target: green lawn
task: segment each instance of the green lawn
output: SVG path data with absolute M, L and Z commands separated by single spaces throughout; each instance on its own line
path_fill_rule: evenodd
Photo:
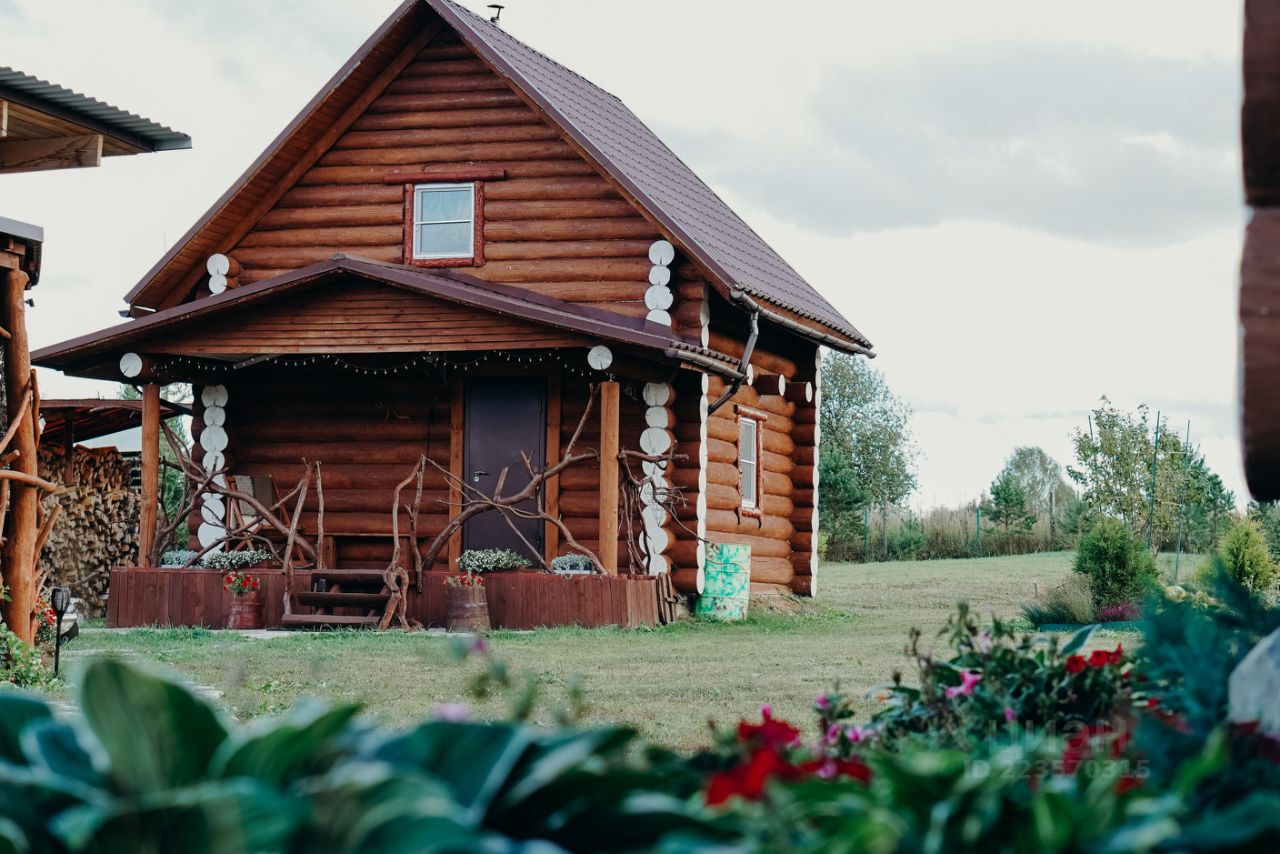
M 768 701 L 782 714 L 806 721 L 810 699 L 836 679 L 858 696 L 886 681 L 895 668 L 909 665 L 904 652 L 908 628 L 919 625 L 930 637 L 943 624 L 957 599 L 1013 618 L 1038 583 L 1041 592 L 1070 573 L 1070 553 L 945 561 L 826 565 L 821 572 L 821 598 L 797 614 L 759 613 L 741 625 L 686 623 L 651 631 L 554 629 L 525 634 L 496 632 L 491 639 L 492 650 L 515 670 L 531 672 L 554 693 L 575 675 L 584 686 L 592 719 L 629 721 L 651 736 L 685 747 L 700 741 L 708 718 L 731 723 Z M 403 725 L 462 695 L 470 670 L 447 660 L 448 639 L 424 634 L 325 633 L 292 635 L 272 640 L 249 640 L 230 632 L 140 629 L 127 631 L 89 630 L 64 650 L 64 662 L 72 666 L 89 657 L 108 653 L 161 663 L 225 694 L 223 701 L 239 718 L 274 712 L 303 694 L 362 703 L 377 719 Z M 498 714 L 502 708 L 493 700 L 481 707 L 481 713 Z M 862 705 L 863 719 L 876 702 L 868 698 Z

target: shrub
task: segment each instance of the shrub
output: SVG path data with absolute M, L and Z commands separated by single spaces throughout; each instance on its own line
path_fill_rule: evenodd
M 44 667 L 38 650 L 24 642 L 4 624 L 0 622 L 0 683 L 8 682 L 21 687 L 37 687 L 51 682 L 54 678 L 49 670 Z M 0 751 L 0 760 L 4 752 Z
M 1023 616 L 1033 625 L 1037 627 L 1046 625 L 1067 624 L 1085 625 L 1095 621 L 1096 615 L 1088 577 L 1083 575 L 1074 575 L 1053 588 L 1041 599 L 1024 604 L 1022 610 Z
M 264 550 L 243 550 L 239 551 L 213 552 L 205 556 L 201 562 L 202 566 L 210 569 L 214 569 L 225 572 L 231 572 L 255 566 L 261 563 L 271 561 L 274 557 L 271 552 Z
M 462 553 L 457 560 L 457 569 L 462 572 L 477 573 L 489 571 L 514 570 L 529 566 L 529 560 L 513 551 L 506 549 L 482 549 L 480 550 L 469 550 Z
M 595 565 L 588 556 L 580 554 L 569 554 L 556 557 L 551 562 L 550 567 L 553 572 L 560 574 L 586 574 L 595 572 Z
M 920 522 L 913 518 L 908 518 L 897 530 L 891 533 L 890 544 L 890 558 L 897 560 L 914 560 L 920 558 L 925 552 L 929 542 L 929 538 Z
M 1272 561 L 1263 533 L 1255 521 L 1242 520 L 1235 523 L 1222 538 L 1216 553 L 1226 570 L 1235 582 L 1255 594 L 1267 593 L 1275 586 L 1277 578 L 1277 567 Z
M 179 549 L 177 550 L 167 550 L 162 553 L 160 563 L 160 567 L 184 567 L 190 565 L 199 552 L 187 549 Z
M 1134 602 L 1140 599 L 1146 589 L 1158 580 L 1155 558 L 1149 550 L 1135 539 L 1124 524 L 1114 519 L 1104 518 L 1097 521 L 1080 540 L 1073 568 L 1075 572 L 1088 576 L 1095 608 Z
M 1095 627 L 1089 626 L 1078 631 L 1059 648 L 1057 637 L 1040 644 L 1033 635 L 1015 633 L 1008 624 L 996 618 L 988 627 L 980 626 L 963 602 L 940 634 L 946 637 L 951 654 L 947 658 L 919 648 L 921 633 L 913 631 L 910 649 L 917 663 L 919 687 L 907 687 L 895 676 L 895 684 L 886 689 L 888 707 L 873 716 L 872 725 L 878 743 L 891 748 L 915 741 L 929 745 L 970 749 L 1013 725 L 1049 728 L 1058 734 L 1070 728 L 1107 724 L 1126 703 L 1131 688 L 1124 674 L 1129 662 L 1122 648 L 1094 651 L 1086 657 L 1079 654 Z

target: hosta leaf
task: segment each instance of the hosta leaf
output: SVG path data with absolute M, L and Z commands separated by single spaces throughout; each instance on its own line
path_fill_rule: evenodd
M 622 727 L 608 727 L 581 732 L 569 731 L 539 738 L 522 757 L 503 790 L 500 800 L 501 807 L 510 808 L 553 781 L 559 776 L 583 763 L 594 756 L 611 755 L 625 746 L 636 736 L 633 729 Z
M 48 704 L 34 697 L 11 690 L 0 690 L 0 760 L 23 764 L 27 764 L 27 758 L 21 747 L 21 734 L 26 727 L 33 722 L 53 719 L 52 712 Z
M 283 786 L 298 776 L 323 772 L 338 754 L 337 744 L 348 724 L 360 710 L 354 705 L 331 708 L 317 701 L 304 701 L 297 704 L 283 717 L 260 721 L 224 741 L 211 763 L 210 776 L 226 778 L 243 776 Z
M 21 829 L 27 841 L 35 851 L 53 851 L 59 847 L 48 834 L 45 825 L 49 817 L 71 808 L 101 800 L 98 792 L 76 781 L 55 775 L 44 768 L 14 765 L 0 760 L 0 820 L 7 820 Z
M 382 743 L 375 749 L 374 758 L 395 764 L 414 767 L 440 779 L 451 788 L 454 799 L 469 811 L 470 820 L 477 821 L 486 811 L 531 743 L 531 730 L 515 725 L 432 721 Z
M 141 793 L 186 785 L 203 778 L 215 752 L 228 734 L 218 711 L 183 685 L 112 659 L 98 659 L 87 665 L 80 684 L 79 699 L 87 723 L 102 746 L 109 761 L 110 775 L 122 790 Z
M 54 818 L 52 829 L 68 848 L 90 852 L 127 852 L 142 854 L 180 851 L 186 854 L 236 854 L 240 852 L 283 850 L 297 829 L 302 815 L 298 805 L 267 787 L 247 780 L 236 780 L 204 784 L 72 809 Z
M 31 847 L 26 835 L 18 825 L 8 819 L 0 818 L 0 854 L 26 854 L 30 851 Z
M 22 734 L 22 747 L 32 766 L 43 768 L 62 777 L 79 781 L 94 786 L 101 785 L 101 774 L 95 767 L 91 756 L 81 743 L 74 727 L 58 721 L 49 720 L 35 722 L 27 727 Z
M 1061 655 L 1069 655 L 1075 653 L 1084 646 L 1098 627 L 1096 624 L 1085 626 L 1075 631 L 1070 637 L 1061 649 Z
M 480 848 L 475 830 L 467 820 L 467 813 L 453 800 L 450 789 L 442 782 L 410 769 L 379 762 L 349 762 L 337 767 L 323 777 L 308 779 L 299 788 L 311 800 L 311 822 L 299 847 L 305 850 L 402 852 L 476 850 Z

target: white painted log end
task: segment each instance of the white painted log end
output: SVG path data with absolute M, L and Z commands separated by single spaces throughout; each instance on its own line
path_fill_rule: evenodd
M 675 250 L 673 245 L 667 240 L 659 240 L 650 245 L 649 252 L 649 259 L 653 264 L 668 266 L 674 261 L 675 255 Z
M 142 357 L 136 353 L 131 352 L 123 355 L 120 360 L 119 367 L 122 375 L 128 378 L 134 378 L 139 376 L 142 372 L 144 363 Z
M 609 347 L 602 345 L 597 345 L 589 351 L 587 358 L 589 366 L 593 369 L 602 371 L 608 369 L 611 365 L 613 361 L 613 355 Z

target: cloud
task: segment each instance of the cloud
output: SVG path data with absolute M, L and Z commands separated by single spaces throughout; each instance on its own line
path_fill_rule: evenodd
M 1240 214 L 1236 145 L 1238 100 L 1223 95 L 1238 90 L 1236 68 L 1225 60 L 1175 60 L 1143 56 L 1117 49 L 1042 43 L 964 48 L 887 65 L 829 68 L 820 79 L 804 114 L 773 127 L 760 126 L 726 147 L 723 135 L 675 130 L 675 142 L 713 179 L 780 217 L 833 236 L 967 219 L 1012 225 L 1072 238 L 1120 244 L 1165 245 L 1238 222 Z

